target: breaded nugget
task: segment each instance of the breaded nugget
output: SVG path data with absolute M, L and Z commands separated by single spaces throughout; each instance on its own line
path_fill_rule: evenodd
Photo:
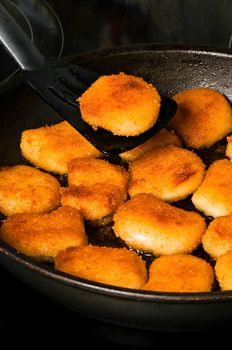
M 57 208 L 60 204 L 60 182 L 53 176 L 30 166 L 20 165 L 0 168 L 0 212 L 7 216 L 18 213 L 31 212 L 43 213 Z
M 36 129 L 24 130 L 21 136 L 20 148 L 23 156 L 29 161 L 40 168 L 54 173 L 61 174 L 67 173 L 67 163 L 74 158 L 83 157 L 88 158 L 86 157 L 94 158 L 98 157 L 102 154 L 91 144 L 67 122 L 65 121 L 53 125 L 42 127 Z
M 28 213 L 16 214 L 9 217 L 4 221 L 1 227 L 0 234 L 1 239 L 22 253 L 29 256 L 42 260 L 47 260 L 55 257 L 59 251 L 71 246 L 78 246 L 88 244 L 85 231 L 83 218 L 79 211 L 70 207 L 61 207 L 49 213 L 42 214 L 34 213 Z
M 138 146 L 128 151 L 121 153 L 120 156 L 123 160 L 128 161 L 132 161 L 136 159 L 142 155 L 146 152 L 151 150 L 152 149 L 163 146 L 174 145 L 181 147 L 182 145 L 181 141 L 178 136 L 173 132 L 175 131 L 169 131 L 165 129 L 162 129 L 162 130 L 149 139 L 145 142 Z
M 214 280 L 214 271 L 211 265 L 201 258 L 192 255 L 182 254 L 174 254 L 167 256 L 162 256 L 154 260 L 150 266 L 149 271 L 149 278 L 147 283 L 143 287 L 144 290 L 148 290 L 166 292 L 176 292 L 180 293 L 187 292 L 211 292 Z
M 228 215 L 232 214 L 232 163 L 226 159 L 217 160 L 212 163 L 208 169 L 204 178 L 201 184 L 193 195 L 192 198 L 193 205 L 199 210 L 206 214 L 204 215 L 215 217 Z
M 99 77 L 78 99 L 82 116 L 83 119 L 95 129 L 99 127 L 109 130 L 115 135 L 132 136 L 140 134 L 153 126 L 158 118 L 160 107 L 161 99 L 159 94 L 155 87 L 151 84 L 146 82 L 142 77 L 137 77 L 133 75 L 128 75 L 124 73 L 118 73 L 120 74 L 104 75 Z
M 205 233 L 202 238 L 202 244 L 204 249 L 212 258 L 216 260 L 219 256 L 225 253 L 229 250 L 232 250 L 232 216 L 222 216 L 216 218 L 210 222 Z
M 205 220 L 197 213 L 183 210 L 170 205 L 150 194 L 136 194 L 132 199 L 119 206 L 113 217 L 114 224 L 113 227 L 115 234 L 125 241 L 127 245 L 133 248 L 154 254 L 155 256 L 172 254 L 177 253 L 190 253 L 200 244 L 202 236 L 206 228 Z
M 84 158 L 80 159 L 74 159 L 68 163 L 68 181 L 69 185 L 76 186 L 92 186 L 99 183 L 108 183 L 117 187 L 124 193 L 127 189 L 129 177 L 128 173 L 122 166 L 118 165 L 112 164 L 108 161 L 103 159 L 90 159 Z
M 228 290 L 232 290 L 232 251 L 230 250 L 225 253 L 219 256 L 216 261 L 214 269 L 215 269 L 215 274 L 221 290 L 223 291 Z
M 116 209 L 123 201 L 122 195 L 119 188 L 110 184 L 106 183 L 100 183 L 90 186 L 71 186 L 61 189 L 61 204 L 64 206 L 70 206 L 75 208 L 79 210 L 82 214 L 85 219 L 92 221 L 99 220 L 113 213 Z
M 119 204 L 127 198 L 127 192 L 129 177 L 128 172 L 121 166 L 109 163 L 108 161 L 101 159 L 86 159 L 73 159 L 68 165 L 68 179 L 69 187 L 61 189 L 61 201 L 62 205 L 70 205 L 80 210 L 86 220 L 99 220 L 115 211 Z
M 165 201 L 172 202 L 180 200 L 185 198 L 196 190 L 202 181 L 205 173 L 205 167 L 202 159 L 192 151 L 171 145 L 171 146 L 156 148 L 147 152 L 143 155 L 130 163 L 129 168 L 130 180 L 128 189 L 130 198 L 139 193 L 150 193 Z
M 220 92 L 206 88 L 193 88 L 191 89 L 182 91 L 173 96 L 173 99 L 178 103 L 178 108 L 175 116 L 172 118 L 167 127 L 173 129 L 187 147 L 198 149 L 211 146 L 216 142 L 220 140 L 232 131 L 232 111 L 229 103 L 225 97 Z
M 55 268 L 68 274 L 89 280 L 106 284 L 123 287 L 138 289 L 147 281 L 147 272 L 145 263 L 140 256 L 138 256 L 135 252 L 127 250 L 126 248 L 115 248 L 109 247 L 88 245 L 77 248 L 68 248 L 65 250 L 58 253 L 55 260 Z
M 227 142 L 225 151 L 225 155 L 231 160 L 232 160 L 232 135 L 231 135 L 227 137 Z

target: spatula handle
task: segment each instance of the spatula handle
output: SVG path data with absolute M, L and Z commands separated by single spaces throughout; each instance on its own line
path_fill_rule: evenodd
M 0 41 L 15 60 L 18 64 L 22 70 L 34 70 L 40 67 L 44 63 L 44 58 L 14 19 L 5 8 L 1 3 L 0 5 Z

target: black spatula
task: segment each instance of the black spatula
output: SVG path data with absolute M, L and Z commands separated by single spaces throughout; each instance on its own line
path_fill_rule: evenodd
M 107 154 L 118 154 L 134 148 L 144 142 L 163 128 L 174 115 L 177 109 L 176 102 L 167 97 L 162 97 L 159 117 L 154 126 L 147 131 L 137 136 L 133 136 L 127 137 L 114 135 L 110 132 L 99 128 L 95 130 L 83 120 L 76 100 L 100 75 L 100 74 L 80 66 L 68 63 L 63 63 L 59 59 L 43 57 L 27 36 L 24 33 L 20 27 L 4 7 L 0 3 L 0 40 L 9 53 L 11 54 L 21 68 L 23 76 L 29 85 L 57 112 L 101 152 Z

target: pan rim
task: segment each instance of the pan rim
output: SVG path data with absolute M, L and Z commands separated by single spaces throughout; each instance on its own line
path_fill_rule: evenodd
M 90 281 L 62 273 L 44 265 L 20 253 L 0 240 L 0 260 L 2 255 L 39 275 L 72 288 L 82 289 L 94 293 L 127 299 L 148 302 L 189 303 L 196 302 L 194 303 L 222 302 L 231 301 L 232 297 L 232 291 L 221 291 L 186 293 L 163 292 L 147 291 L 118 287 Z M 193 44 L 169 44 L 147 43 L 145 44 L 132 44 L 114 47 L 115 48 L 104 48 L 96 49 L 63 57 L 60 59 L 64 61 L 74 59 L 78 61 L 93 59 L 93 55 L 96 58 L 117 54 L 123 54 L 123 52 L 150 51 L 166 52 L 187 53 L 198 54 L 232 58 L 232 50 L 226 47 L 205 45 Z M 22 84 L 22 81 L 19 81 L 11 87 Z
M 64 60 L 68 59 L 69 60 L 73 58 L 80 60 L 84 59 L 86 62 L 89 59 L 93 59 L 93 57 L 102 57 L 117 54 L 121 54 L 125 51 L 126 53 L 130 52 L 153 51 L 161 52 L 164 51 L 165 53 L 169 52 L 175 52 L 179 53 L 182 52 L 200 54 L 198 53 L 216 56 L 227 56 L 232 59 L 232 49 L 227 47 L 219 46 L 213 45 L 215 46 L 204 44 L 205 45 L 195 43 L 191 44 L 192 43 L 144 43 L 138 44 L 134 44 L 128 44 L 112 47 L 102 48 L 90 50 L 82 52 L 75 54 L 71 54 L 63 58 Z
M 51 279 L 56 282 L 61 283 L 68 286 L 68 287 L 81 289 L 89 292 L 121 298 L 147 302 L 155 302 L 190 303 L 194 302 L 197 303 L 220 302 L 231 301 L 232 297 L 232 291 L 221 291 L 181 293 L 175 292 L 165 292 L 147 291 L 121 287 L 113 286 L 88 280 L 66 274 L 55 270 L 54 267 L 48 265 L 45 267 L 43 262 L 36 261 L 32 258 L 28 257 L 9 246 L 0 240 L 0 254 L 12 260 L 21 266 L 41 276 L 42 277 Z

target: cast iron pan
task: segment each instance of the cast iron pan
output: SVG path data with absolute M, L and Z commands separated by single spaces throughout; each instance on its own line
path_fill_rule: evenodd
M 24 256 L 0 241 L 0 263 L 11 273 L 36 290 L 59 303 L 78 312 L 109 323 L 140 329 L 153 330 L 193 330 L 210 329 L 228 326 L 232 321 L 232 291 L 221 292 L 215 284 L 214 291 L 207 293 L 162 293 L 119 288 L 92 282 L 69 276 L 54 270 L 53 266 L 36 262 L 29 258 Z M 232 58 L 231 50 L 227 49 L 193 46 L 185 46 L 149 44 L 143 45 L 118 47 L 113 49 L 103 49 L 64 58 L 67 62 L 74 62 L 97 71 L 103 74 L 122 72 L 138 75 L 155 84 L 161 94 L 171 97 L 175 92 L 194 87 L 207 87 L 215 89 L 226 95 L 228 99 L 232 102 L 232 76 L 231 72 Z M 19 76 L 0 88 L 0 165 L 28 164 L 20 154 L 19 145 L 21 133 L 24 129 L 33 128 L 60 121 L 60 117 L 52 110 L 29 88 L 22 82 Z M 92 243 L 122 246 L 123 242 L 115 238 L 109 227 L 104 231 L 87 227 L 91 231 Z M 224 156 L 215 148 L 209 152 L 203 150 L 201 155 L 206 165 L 208 160 Z M 188 199 L 176 204 L 188 209 L 193 209 Z M 205 254 L 199 248 L 195 253 L 199 255 Z M 149 261 L 152 257 L 148 255 L 143 257 Z

